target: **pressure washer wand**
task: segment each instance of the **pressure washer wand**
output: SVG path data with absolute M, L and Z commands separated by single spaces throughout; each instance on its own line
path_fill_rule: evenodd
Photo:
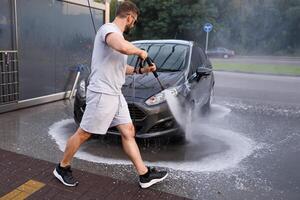
M 157 80 L 162 90 L 164 90 L 165 89 L 162 84 L 159 78 L 158 79 L 158 75 L 156 71 L 154 71 L 152 72 L 155 77 Z M 153 62 L 154 63 L 150 57 L 147 57 L 145 60 L 149 66 L 153 66 Z

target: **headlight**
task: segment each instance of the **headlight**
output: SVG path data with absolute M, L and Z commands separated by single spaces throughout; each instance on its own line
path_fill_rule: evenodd
M 79 84 L 79 93 L 81 97 L 85 97 L 86 89 L 85 88 L 86 84 L 85 86 L 85 80 L 81 80 Z
M 149 106 L 157 105 L 158 104 L 162 103 L 166 101 L 166 93 L 173 94 L 171 95 L 177 96 L 178 94 L 178 92 L 176 88 L 168 88 L 170 89 L 166 89 L 159 93 L 151 97 L 144 102 Z

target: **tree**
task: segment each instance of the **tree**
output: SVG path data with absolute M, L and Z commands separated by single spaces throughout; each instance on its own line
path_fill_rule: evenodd
M 139 18 L 139 22 L 133 34 L 129 39 L 133 40 L 142 39 L 179 39 L 192 40 L 197 42 L 204 47 L 205 45 L 205 33 L 202 26 L 207 22 L 213 23 L 214 28 L 210 35 L 209 47 L 222 46 L 233 49 L 240 54 L 293 54 L 300 53 L 300 39 L 299 35 L 300 29 L 300 0 L 184 0 L 133 0 L 141 10 L 141 15 Z
M 209 4 L 210 7 L 206 10 L 205 9 L 207 6 L 207 1 L 203 0 L 188 0 L 184 1 L 178 0 L 156 0 L 142 1 L 134 0 L 140 9 L 142 14 L 139 18 L 139 22 L 135 31 L 134 31 L 132 39 L 179 39 L 194 40 L 201 43 L 203 39 L 204 32 L 202 30 L 202 26 L 208 21 L 214 24 L 217 12 L 216 11 L 212 4 Z

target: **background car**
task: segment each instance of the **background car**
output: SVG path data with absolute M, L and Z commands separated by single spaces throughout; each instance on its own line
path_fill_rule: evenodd
M 227 49 L 223 47 L 218 47 L 207 51 L 207 55 L 210 57 L 219 57 L 226 58 L 226 59 L 230 57 L 233 57 L 235 54 L 236 53 L 232 50 Z
M 176 122 L 168 106 L 164 95 L 167 90 L 173 95 L 182 97 L 192 104 L 198 104 L 201 109 L 205 110 L 209 109 L 213 93 L 214 81 L 214 76 L 211 63 L 201 48 L 195 42 L 179 40 L 145 40 L 143 41 L 135 41 L 133 44 L 146 50 L 157 66 L 157 72 L 160 80 L 165 88 L 163 91 L 152 73 L 146 74 L 140 74 L 130 75 L 126 77 L 126 81 L 122 89 L 123 94 L 128 104 L 131 116 L 136 129 L 136 137 L 141 138 L 147 138 L 165 135 L 172 135 L 173 137 L 184 138 L 184 133 Z M 74 108 L 74 118 L 77 124 L 80 123 L 85 107 L 85 94 L 88 80 L 86 75 L 80 82 L 75 99 Z M 137 56 L 128 56 L 128 65 L 136 66 Z M 119 134 L 116 128 L 112 127 L 107 132 L 111 134 Z

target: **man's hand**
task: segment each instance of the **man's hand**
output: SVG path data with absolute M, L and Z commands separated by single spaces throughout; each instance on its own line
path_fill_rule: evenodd
M 142 60 L 144 60 L 148 57 L 148 53 L 145 51 L 143 50 L 142 49 L 138 55 Z
M 146 67 L 145 67 L 141 69 L 142 73 L 147 73 L 156 71 L 156 65 L 153 63 L 152 62 L 153 65 Z

